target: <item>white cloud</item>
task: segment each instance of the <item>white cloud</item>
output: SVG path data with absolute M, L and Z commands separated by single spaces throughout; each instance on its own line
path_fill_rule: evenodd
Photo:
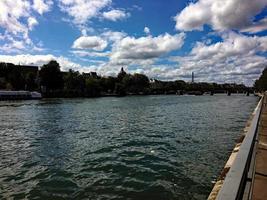
M 108 20 L 115 21 L 121 20 L 126 18 L 130 16 L 130 14 L 123 11 L 121 10 L 115 9 L 107 12 L 103 12 L 103 17 Z
M 148 36 L 150 33 L 150 29 L 147 27 L 144 28 L 144 34 L 145 32 Z
M 39 47 L 34 45 L 29 36 L 29 32 L 38 24 L 38 22 L 35 16 L 36 13 L 42 14 L 45 12 L 49 11 L 50 7 L 52 4 L 52 0 L 32 0 L 34 1 L 26 0 L 18 0 L 14 1 L 8 0 L 0 0 L 0 27 L 4 29 L 4 43 L 0 49 L 3 52 L 19 52 L 25 49 L 30 51 Z
M 194 71 L 199 81 L 224 82 L 234 82 L 241 83 L 243 82 L 249 85 L 252 85 L 254 81 L 259 75 L 266 65 L 267 60 L 265 56 L 257 55 L 261 52 L 267 52 L 267 37 L 260 37 L 254 36 L 252 37 L 241 35 L 232 32 L 223 35 L 223 41 L 208 45 L 204 43 L 197 43 L 188 56 L 172 58 L 172 61 L 178 62 L 180 67 L 176 69 L 172 72 L 173 76 L 179 77 L 185 77 Z
M 122 64 L 140 61 L 145 60 L 150 60 L 155 59 L 174 50 L 181 48 L 184 42 L 185 35 L 184 33 L 173 35 L 169 35 L 167 32 L 166 34 L 155 37 L 150 36 L 138 38 L 131 37 L 127 36 L 113 45 L 111 56 L 110 58 L 112 63 L 122 63 Z
M 176 29 L 179 30 L 189 31 L 194 30 L 202 30 L 204 24 L 211 25 L 214 30 L 218 30 L 239 29 L 245 28 L 249 26 L 253 23 L 254 16 L 261 12 L 267 5 L 267 0 L 220 0 L 200 0 L 194 3 L 191 3 L 185 8 L 175 17 L 176 23 Z
M 41 15 L 46 12 L 48 12 L 53 4 L 54 3 L 50 0 L 33 0 L 33 9 L 39 13 Z
M 29 17 L 28 20 L 28 26 L 30 30 L 32 30 L 34 26 L 38 25 L 38 21 L 33 17 Z
M 22 55 L 17 55 L 13 56 L 9 55 L 0 55 L 0 61 L 3 62 L 7 62 L 15 64 L 35 65 L 41 66 L 42 65 L 47 63 L 55 58 L 54 56 L 50 54 L 46 55 L 36 55 L 24 54 L 20 54 Z
M 39 13 L 42 14 L 48 11 L 52 3 L 52 1 L 46 1 L 46 3 L 42 0 L 34 0 L 34 4 L 32 6 L 31 1 L 25 0 L 18 0 L 14 1 L 6 0 L 1 0 L 0 3 L 0 26 L 5 29 L 9 32 L 15 34 L 23 32 L 24 33 L 28 31 L 27 26 L 24 22 L 26 18 L 27 23 L 29 19 L 29 18 L 33 18 L 33 14 L 32 11 L 35 10 Z
M 111 62 L 99 61 L 97 60 L 90 62 L 95 64 L 87 66 L 83 66 L 72 61 L 65 57 L 57 57 L 53 55 L 34 55 L 0 56 L 0 61 L 27 64 L 34 64 L 41 65 L 46 63 L 53 59 L 57 60 L 65 71 L 71 68 L 82 72 L 95 71 L 102 75 L 116 75 L 121 67 L 120 65 L 124 64 L 127 70 L 131 73 L 137 72 L 146 74 L 149 78 L 155 78 L 163 80 L 178 80 L 176 79 L 190 80 L 191 73 L 195 71 L 196 81 L 215 82 L 222 83 L 227 82 L 244 83 L 251 86 L 256 78 L 257 79 L 267 62 L 267 58 L 261 54 L 267 52 L 267 36 L 262 37 L 254 36 L 245 36 L 233 32 L 229 32 L 222 35 L 222 41 L 217 43 L 209 44 L 205 42 L 198 42 L 189 54 L 184 56 L 178 56 L 169 58 L 170 64 L 161 65 L 155 64 L 158 61 L 163 61 L 167 57 L 159 57 L 163 54 L 180 47 L 183 44 L 173 44 L 174 41 L 184 38 L 184 34 L 171 36 L 166 34 L 155 37 L 132 38 L 128 36 L 121 40 L 114 43 L 114 48 L 112 52 L 91 52 L 80 50 L 74 50 L 71 52 L 79 56 L 100 57 L 107 57 L 111 55 Z M 114 59 L 114 53 L 118 53 L 118 49 L 121 57 Z
M 97 51 L 101 51 L 105 49 L 106 48 L 108 44 L 107 41 L 106 41 L 101 38 L 97 36 L 83 36 L 74 41 L 72 48 L 79 49 L 89 49 Z
M 15 34 L 21 32 L 26 32 L 27 30 L 27 28 L 22 22 L 18 21 L 22 18 L 25 18 L 29 16 L 30 10 L 30 4 L 28 1 L 22 0 L 13 1 L 5 0 L 1 0 L 0 3 L 0 26 L 8 31 L 13 33 Z
M 214 57 L 224 59 L 228 57 L 229 56 L 238 55 L 240 56 L 248 54 L 255 54 L 259 52 L 263 52 L 267 51 L 267 37 L 263 37 L 253 36 L 250 37 L 238 34 L 233 32 L 228 32 L 230 33 L 223 34 L 222 37 L 223 38 L 223 42 L 218 42 L 214 44 L 212 44 L 208 46 L 206 44 L 202 43 L 196 43 L 195 47 L 192 50 L 191 54 L 195 56 L 199 59 L 203 59 L 210 58 Z
M 62 11 L 65 12 L 74 19 L 74 23 L 79 25 L 84 24 L 89 20 L 92 18 L 97 17 L 100 13 L 101 10 L 110 4 L 111 4 L 112 0 L 59 0 L 60 4 L 59 5 Z

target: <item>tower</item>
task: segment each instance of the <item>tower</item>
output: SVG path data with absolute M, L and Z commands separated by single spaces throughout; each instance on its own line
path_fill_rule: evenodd
M 194 72 L 192 72 L 192 83 L 194 83 Z

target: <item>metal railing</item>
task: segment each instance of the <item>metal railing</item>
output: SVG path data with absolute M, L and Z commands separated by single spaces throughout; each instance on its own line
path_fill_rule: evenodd
M 220 190 L 216 199 L 217 200 L 236 200 L 243 199 L 243 195 L 246 187 L 247 181 L 251 181 L 251 160 L 253 163 L 254 148 L 256 140 L 259 120 L 262 108 L 263 97 L 261 99 L 256 108 L 254 112 L 254 116 L 248 131 L 241 145 L 238 153 L 228 173 L 227 174 L 221 189 Z

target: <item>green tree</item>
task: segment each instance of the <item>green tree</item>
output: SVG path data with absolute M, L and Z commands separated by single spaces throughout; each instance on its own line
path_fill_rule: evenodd
M 96 79 L 92 77 L 88 78 L 87 78 L 85 82 L 86 90 L 87 97 L 88 96 L 93 97 L 100 96 L 101 91 L 100 80 Z
M 266 91 L 267 91 L 267 66 L 263 71 L 259 79 L 255 81 L 255 82 L 254 86 L 256 90 L 261 92 Z
M 126 90 L 125 86 L 121 83 L 116 83 L 115 86 L 115 93 L 120 96 L 125 96 L 126 94 Z
M 142 74 L 136 73 L 135 74 L 131 76 L 132 81 L 131 82 L 132 85 L 131 85 L 133 92 L 138 93 L 142 92 L 142 93 L 146 92 L 147 88 L 148 90 L 149 85 L 149 81 L 148 77 Z
M 63 78 L 62 73 L 61 73 L 59 64 L 57 63 L 58 62 L 53 60 L 49 62 L 49 63 L 42 66 L 39 74 L 40 76 L 40 82 L 41 86 L 45 86 L 48 91 L 51 90 L 55 90 L 64 88 L 63 87 Z
M 113 93 L 115 89 L 115 85 L 117 80 L 117 78 L 109 76 L 110 77 L 102 77 L 100 80 L 102 90 L 107 93 Z
M 67 90 L 71 90 L 82 91 L 84 89 L 85 85 L 85 81 L 83 77 L 78 71 L 76 72 L 71 69 L 70 68 L 69 72 L 65 73 L 64 78 L 64 89 Z

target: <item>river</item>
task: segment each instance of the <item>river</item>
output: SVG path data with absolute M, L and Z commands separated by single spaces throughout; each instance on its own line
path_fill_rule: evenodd
M 171 96 L 135 96 L 119 98 L 112 97 L 89 99 L 53 99 L 29 101 L 0 102 L 0 199 L 124 199 L 148 200 L 193 199 L 206 199 L 213 186 L 212 182 L 219 174 L 245 125 L 247 120 L 255 107 L 258 99 L 252 96 L 248 97 L 244 95 L 184 96 L 169 95 Z

